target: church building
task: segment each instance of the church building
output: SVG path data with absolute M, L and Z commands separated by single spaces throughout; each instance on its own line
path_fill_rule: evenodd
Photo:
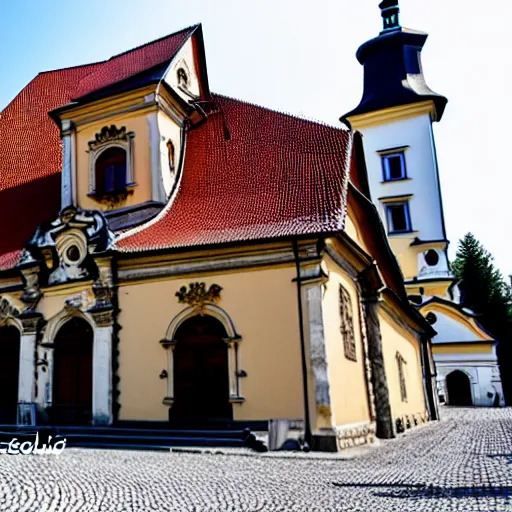
M 433 122 L 441 121 L 448 99 L 432 91 L 426 83 L 421 62 L 421 52 L 428 34 L 400 27 L 398 0 L 384 0 L 380 5 L 383 21 L 383 29 L 379 36 L 365 43 L 358 49 L 357 58 L 364 68 L 364 90 L 362 100 L 356 108 L 343 116 L 342 120 L 363 134 L 365 154 L 371 198 L 379 210 L 391 246 L 399 261 L 404 277 L 408 296 L 438 333 L 432 340 L 440 399 L 452 405 L 505 405 L 496 352 L 497 341 L 484 330 L 473 313 L 459 305 L 458 289 L 449 267 L 447 252 L 448 243 L 444 220 L 433 126 Z
M 201 25 L 196 25 L 98 63 L 39 73 L 2 112 L 0 118 L 0 283 L 0 423 L 23 423 L 21 411 L 34 410 L 36 424 L 111 426 L 158 425 L 168 428 L 243 427 L 263 431 L 271 420 L 283 420 L 315 449 L 332 450 L 394 436 L 401 430 L 437 417 L 437 399 L 431 342 L 437 332 L 409 301 L 411 286 L 431 291 L 433 280 L 406 285 L 378 212 L 369 198 L 376 177 L 366 171 L 365 154 L 372 172 L 376 158 L 370 135 L 363 150 L 361 135 L 344 127 L 332 128 L 210 92 Z M 449 282 L 443 238 L 429 233 L 412 245 L 421 260 L 424 247 L 439 256 L 440 288 Z M 428 131 L 435 101 L 428 98 L 421 106 L 420 127 Z M 403 156 L 405 150 L 385 142 L 382 148 Z M 441 317 L 436 301 L 427 304 Z

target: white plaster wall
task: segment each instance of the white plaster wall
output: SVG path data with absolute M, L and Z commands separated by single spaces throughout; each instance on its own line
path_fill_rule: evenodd
M 189 92 L 195 96 L 200 96 L 200 91 L 199 78 L 196 69 L 196 65 L 193 53 L 192 37 L 189 39 L 177 54 L 173 60 L 169 69 L 164 79 L 166 83 L 172 87 L 181 97 L 187 101 L 192 98 L 184 92 L 178 88 L 177 71 L 181 66 L 186 70 L 189 78 Z
M 505 406 L 504 397 L 501 381 L 499 377 L 499 370 L 497 364 L 491 364 L 475 361 L 462 364 L 455 362 L 439 362 L 437 356 L 435 357 L 437 372 L 437 382 L 439 394 L 446 396 L 446 378 L 452 371 L 459 370 L 467 374 L 470 380 L 473 405 L 487 407 L 493 406 L 496 393 L 499 393 L 500 401 L 500 406 Z
M 481 341 L 483 340 L 475 334 L 467 327 L 456 320 L 438 311 L 433 311 L 437 318 L 437 320 L 433 326 L 438 334 L 434 337 L 432 341 L 434 344 L 439 343 L 458 342 L 463 343 Z
M 385 212 L 383 205 L 378 199 L 382 197 L 413 194 L 415 196 L 409 201 L 412 229 L 419 232 L 418 237 L 424 240 L 439 240 L 443 238 L 441 206 L 438 188 L 437 165 L 433 143 L 433 135 L 431 122 L 429 114 L 419 116 L 361 129 L 364 136 L 364 147 L 369 177 L 370 188 L 373 201 L 377 206 L 386 225 Z M 380 155 L 376 152 L 401 146 L 409 146 L 405 153 L 408 180 L 383 183 L 383 174 Z
M 162 183 L 165 193 L 167 199 L 172 191 L 179 173 L 179 166 L 181 155 L 181 151 L 183 132 L 182 128 L 174 121 L 169 118 L 165 113 L 159 112 L 157 117 L 158 121 L 159 143 L 159 151 L 160 167 L 162 175 Z M 167 143 L 168 139 L 173 142 L 175 152 L 174 165 L 174 172 L 171 173 L 169 163 Z

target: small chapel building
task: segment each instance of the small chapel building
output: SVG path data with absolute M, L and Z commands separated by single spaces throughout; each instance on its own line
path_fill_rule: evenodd
M 413 426 L 438 416 L 431 340 L 437 333 L 409 301 L 404 281 L 378 213 L 372 202 L 361 135 L 344 127 L 332 128 L 210 92 L 201 25 L 196 25 L 98 63 L 39 73 L 2 112 L 0 118 L 0 339 L 0 423 L 17 423 L 21 407 L 33 405 L 39 423 L 105 426 L 148 423 L 189 428 L 213 424 L 261 429 L 271 420 L 280 419 L 299 430 L 313 448 L 332 450 L 396 435 L 397 426 Z

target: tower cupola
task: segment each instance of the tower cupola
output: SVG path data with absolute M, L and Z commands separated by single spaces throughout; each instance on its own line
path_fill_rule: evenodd
M 379 6 L 381 10 L 383 21 L 383 33 L 391 30 L 395 30 L 400 28 L 399 17 L 399 9 L 398 0 L 383 0 Z
M 423 72 L 421 60 L 421 52 L 428 36 L 426 33 L 401 27 L 399 20 L 399 9 L 398 0 L 384 0 L 379 4 L 383 20 L 383 28 L 378 37 L 372 39 L 361 45 L 356 54 L 357 59 L 364 66 L 364 87 L 363 96 L 358 106 L 353 110 L 343 116 L 342 121 L 354 116 L 390 108 L 428 101 L 433 101 L 432 119 L 440 121 L 447 102 L 447 98 L 434 92 L 428 87 Z

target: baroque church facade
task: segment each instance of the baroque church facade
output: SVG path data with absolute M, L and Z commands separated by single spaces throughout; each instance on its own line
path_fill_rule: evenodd
M 445 97 L 435 93 L 427 86 L 421 65 L 421 52 L 428 34 L 400 27 L 398 0 L 385 0 L 380 4 L 383 20 L 383 30 L 378 37 L 363 44 L 357 52 L 357 58 L 364 68 L 364 92 L 360 104 L 341 119 L 363 134 L 371 197 L 378 209 L 386 229 L 390 244 L 399 261 L 409 298 L 438 332 L 432 341 L 440 401 L 455 405 L 504 406 L 504 399 L 496 349 L 498 341 L 485 331 L 472 311 L 461 307 L 457 284 L 449 268 L 447 252 L 448 242 L 444 220 L 436 150 L 432 123 L 441 121 L 447 102 Z
M 200 24 L 98 63 L 41 73 L 2 111 L 0 119 L 0 206 L 5 220 L 0 226 L 0 346 L 2 350 L 0 423 L 22 423 L 20 411 L 33 408 L 36 424 L 112 426 L 155 424 L 191 428 L 203 425 L 244 426 L 261 430 L 271 420 L 283 420 L 314 448 L 332 450 L 394 436 L 397 431 L 438 417 L 432 342 L 437 332 L 410 302 L 411 284 L 406 284 L 371 196 L 372 160 L 359 132 L 314 123 L 210 92 Z M 442 241 L 432 245 L 443 258 Z

